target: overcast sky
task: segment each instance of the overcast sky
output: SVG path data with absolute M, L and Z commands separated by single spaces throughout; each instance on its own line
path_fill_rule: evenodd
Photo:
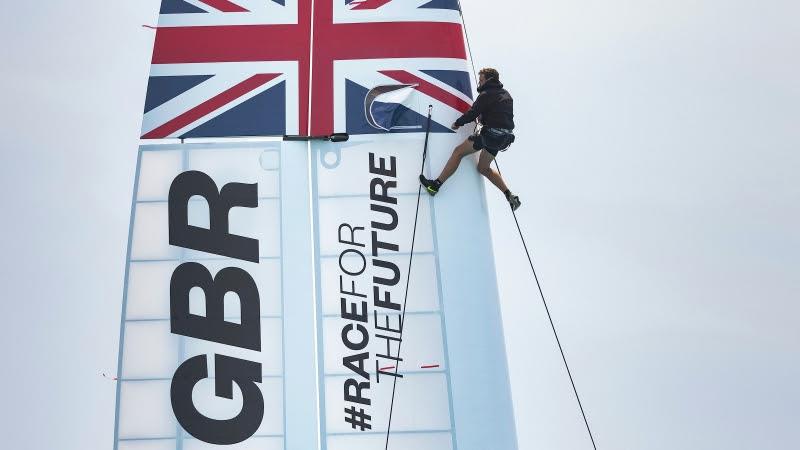
M 600 450 L 794 450 L 800 438 L 800 199 L 800 3 L 795 0 L 609 0 L 602 2 L 587 0 L 462 0 L 477 66 L 496 66 L 516 101 L 517 143 L 499 159 L 508 181 L 524 202 L 519 215 Z M 4 448 L 19 450 L 79 450 L 112 448 L 115 385 L 98 374 L 115 370 L 130 199 L 153 33 L 140 25 L 156 23 L 159 1 L 44 0 L 7 3 L 0 18 L 0 93 L 3 100 L 0 163 L 1 301 L 0 434 Z M 590 447 L 512 220 L 499 194 L 489 189 L 495 255 L 502 302 L 520 449 L 584 450 Z

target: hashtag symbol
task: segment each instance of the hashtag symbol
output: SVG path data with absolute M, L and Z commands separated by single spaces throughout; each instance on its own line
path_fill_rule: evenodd
M 351 424 L 352 428 L 355 429 L 360 428 L 361 432 L 372 428 L 368 422 L 371 420 L 371 416 L 365 413 L 364 409 L 357 409 L 353 406 L 349 407 L 350 408 L 345 408 L 345 413 L 348 415 L 344 418 L 346 422 Z

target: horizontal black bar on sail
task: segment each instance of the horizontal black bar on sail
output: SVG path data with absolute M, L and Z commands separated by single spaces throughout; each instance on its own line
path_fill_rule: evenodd
M 345 133 L 334 133 L 330 135 L 315 136 L 295 135 L 284 135 L 283 138 L 284 141 L 307 141 L 318 140 L 336 142 L 345 142 L 349 140 L 349 134 Z

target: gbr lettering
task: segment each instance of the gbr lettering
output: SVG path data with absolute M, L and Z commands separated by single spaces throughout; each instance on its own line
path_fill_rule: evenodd
M 183 336 L 261 352 L 260 304 L 257 286 L 250 274 L 241 268 L 231 267 L 220 270 L 214 277 L 202 264 L 187 261 L 176 268 L 170 280 L 170 311 L 171 333 Z M 177 176 L 171 184 L 168 200 L 169 244 L 180 247 L 245 261 L 258 263 L 259 240 L 229 233 L 229 211 L 235 207 L 255 208 L 258 204 L 257 184 L 228 183 L 220 191 L 213 179 L 203 172 L 187 171 Z M 213 355 L 199 355 L 189 358 L 180 365 L 173 376 L 170 394 L 173 411 L 180 425 L 194 437 L 208 443 L 220 445 L 231 445 L 245 441 L 257 431 L 264 416 L 264 399 L 258 384 L 262 379 L 261 363 L 214 353 L 215 373 L 215 396 L 227 399 L 233 399 L 233 384 L 237 385 L 243 395 L 243 405 L 238 415 L 230 419 L 222 420 L 206 417 L 195 406 L 192 395 L 194 386 L 200 381 L 209 377 L 207 360 Z M 189 200 L 193 197 L 201 197 L 208 203 L 209 229 L 189 225 L 188 214 Z M 227 322 L 224 317 L 224 297 L 227 292 L 236 293 L 241 305 L 241 323 Z M 190 313 L 189 292 L 198 287 L 204 292 L 206 315 L 201 316 Z

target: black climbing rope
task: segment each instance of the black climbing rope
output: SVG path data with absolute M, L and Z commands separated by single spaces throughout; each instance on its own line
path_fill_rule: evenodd
M 578 405 L 588 434 L 594 450 L 597 450 L 596 443 L 577 389 L 558 334 L 537 274 L 518 219 L 515 211 L 511 210 L 515 222 L 538 289 L 552 330 L 555 338 Z M 458 0 L 459 9 L 464 27 L 464 33 L 474 77 L 477 85 L 478 76 L 475 66 L 465 18 L 464 18 L 460 0 Z M 499 174 L 502 174 L 496 158 L 494 162 Z
M 551 327 L 554 335 L 576 399 L 584 422 L 594 450 L 598 450 L 582 403 L 568 363 L 551 314 L 537 274 L 517 216 L 513 209 L 512 214 L 531 269 Z M 502 176 L 499 165 L 496 159 L 494 161 L 499 174 Z
M 398 360 L 395 366 L 394 376 L 388 421 L 385 450 L 388 450 L 390 438 L 392 417 L 396 390 L 402 345 L 402 341 L 405 319 L 406 307 L 411 276 L 411 271 L 414 253 L 415 241 L 422 190 L 421 184 L 418 190 L 415 214 L 409 260 L 408 264 L 407 277 L 400 323 L 400 332 L 398 348 Z M 427 119 L 425 139 L 420 173 L 423 173 L 427 154 L 432 114 L 432 105 L 429 105 Z

